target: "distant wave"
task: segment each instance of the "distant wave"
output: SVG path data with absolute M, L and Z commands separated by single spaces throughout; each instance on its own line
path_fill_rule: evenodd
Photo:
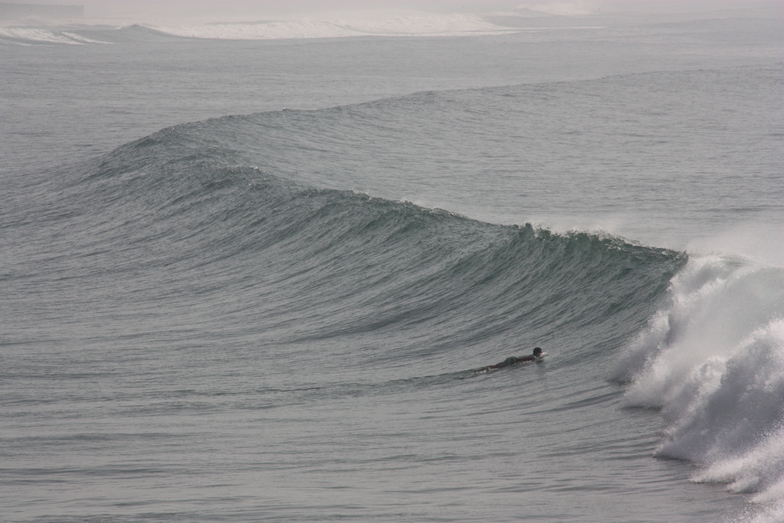
M 497 24 L 480 17 L 472 15 L 453 14 L 440 16 L 401 16 L 389 18 L 372 18 L 348 20 L 268 20 L 252 22 L 194 24 L 135 24 L 119 27 L 115 25 L 87 25 L 24 27 L 0 27 L 0 44 L 18 45 L 67 44 L 96 44 L 135 40 L 145 41 L 151 38 L 181 38 L 243 40 L 303 39 L 367 36 L 463 36 L 501 34 L 520 31 L 522 29 Z
M 153 26 L 159 31 L 181 37 L 221 39 L 245 39 L 250 40 L 300 38 L 329 38 L 359 36 L 458 36 L 507 33 L 515 30 L 491 23 L 480 17 L 469 15 L 457 15 L 437 16 L 402 16 L 384 19 L 346 20 L 325 21 L 321 20 L 273 21 L 263 21 L 252 23 L 232 23 L 174 26 Z
M 752 501 L 772 504 L 770 512 L 758 521 L 779 521 L 784 512 L 784 268 L 759 266 L 743 260 L 716 256 L 693 258 L 671 284 L 669 303 L 653 317 L 649 325 L 630 347 L 616 370 L 615 379 L 632 381 L 626 396 L 626 405 L 660 408 L 668 426 L 665 439 L 656 452 L 658 456 L 691 460 L 702 467 L 693 477 L 693 481 L 726 483 L 731 491 L 753 494 Z
M 59 30 L 54 28 L 40 27 L 0 27 L 0 45 L 30 45 L 55 44 L 78 45 L 108 43 L 88 36 L 81 33 L 77 30 Z

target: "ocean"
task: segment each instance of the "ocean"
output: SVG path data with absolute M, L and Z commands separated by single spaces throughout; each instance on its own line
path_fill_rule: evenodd
M 773 3 L 766 11 L 717 11 L 653 17 L 433 15 L 337 23 L 320 20 L 203 24 L 28 21 L 0 26 L 0 520 L 10 522 L 290 521 L 781 522 L 784 510 L 784 15 Z M 474 369 L 530 353 L 536 345 L 548 352 L 545 360 L 477 373 Z

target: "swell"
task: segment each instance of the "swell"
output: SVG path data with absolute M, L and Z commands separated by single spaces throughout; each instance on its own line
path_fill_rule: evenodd
M 48 247 L 32 253 L 37 262 L 17 269 L 17 276 L 42 279 L 64 289 L 80 284 L 82 305 L 102 318 L 128 308 L 142 315 L 153 305 L 172 323 L 187 328 L 196 324 L 226 336 L 256 335 L 262 345 L 329 343 L 370 354 L 379 352 L 378 338 L 393 348 L 393 358 L 422 358 L 457 351 L 480 362 L 496 355 L 498 345 L 518 345 L 521 339 L 570 347 L 572 365 L 619 343 L 644 324 L 671 277 L 686 261 L 681 253 L 631 244 L 618 238 L 578 232 L 562 235 L 529 225 L 505 226 L 481 222 L 445 211 L 344 190 L 320 188 L 250 165 L 242 149 L 246 137 L 234 142 L 231 133 L 213 133 L 216 126 L 233 124 L 232 118 L 170 128 L 127 145 L 61 178 L 69 181 L 57 189 L 57 199 L 42 201 L 55 223 L 29 225 L 28 236 L 41 235 L 29 248 Z

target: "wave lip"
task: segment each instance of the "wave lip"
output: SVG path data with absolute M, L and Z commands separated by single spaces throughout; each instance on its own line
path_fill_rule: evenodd
M 702 468 L 691 478 L 697 482 L 726 483 L 730 491 L 752 494 L 751 501 L 772 505 L 771 511 L 778 513 L 784 508 L 784 268 L 757 266 L 739 259 L 712 256 L 692 259 L 687 266 L 672 282 L 669 303 L 653 318 L 648 327 L 632 344 L 616 369 L 615 379 L 631 381 L 625 400 L 626 405 L 659 408 L 668 425 L 664 440 L 656 451 L 657 456 L 691 460 Z

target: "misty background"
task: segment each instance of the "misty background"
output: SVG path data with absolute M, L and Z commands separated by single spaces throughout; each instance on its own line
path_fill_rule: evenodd
M 442 14 L 470 14 L 482 16 L 504 15 L 524 18 L 583 17 L 602 19 L 604 23 L 629 21 L 626 17 L 633 16 L 637 23 L 651 23 L 669 19 L 688 19 L 694 17 L 704 17 L 707 12 L 713 17 L 761 16 L 779 14 L 783 10 L 780 2 L 765 0 L 746 2 L 730 1 L 694 0 L 685 2 L 677 0 L 644 1 L 620 0 L 607 1 L 599 0 L 556 1 L 538 0 L 521 1 L 517 0 L 398 0 L 376 1 L 341 0 L 293 0 L 282 2 L 274 0 L 171 0 L 164 2 L 156 0 L 85 0 L 80 2 L 71 0 L 47 0 L 41 1 L 17 0 L 9 4 L 80 5 L 84 7 L 84 20 L 100 20 L 126 22 L 170 23 L 175 22 L 222 22 L 314 18 L 331 20 L 359 16 L 366 17 L 372 13 L 378 17 L 386 17 Z

